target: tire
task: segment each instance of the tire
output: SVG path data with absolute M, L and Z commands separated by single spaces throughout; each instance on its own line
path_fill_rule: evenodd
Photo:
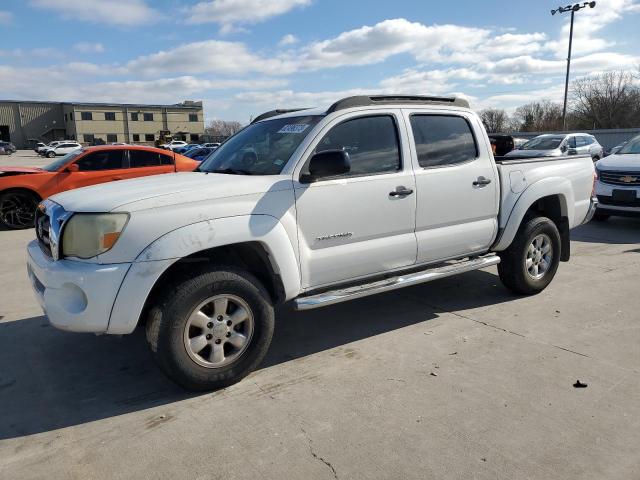
M 190 277 L 178 279 L 168 285 L 156 296 L 159 300 L 150 310 L 146 329 L 147 337 L 154 359 L 165 374 L 171 379 L 188 390 L 202 391 L 219 389 L 238 382 L 258 366 L 268 350 L 274 330 L 274 310 L 268 293 L 259 281 L 249 273 L 234 267 L 209 267 L 193 273 Z M 234 318 L 241 319 L 248 312 L 247 320 L 231 325 Z M 219 309 L 226 297 L 227 307 Z M 242 345 L 240 336 L 246 339 Z M 220 348 L 223 353 L 219 356 Z
M 593 220 L 602 222 L 603 221 L 607 221 L 611 215 L 599 213 L 595 213 L 593 217 Z
M 53 152 L 47 152 L 46 157 L 49 158 L 53 158 L 57 155 Z
M 13 230 L 25 229 L 34 227 L 35 214 L 39 199 L 36 195 L 28 191 L 18 190 L 0 193 L 0 227 Z
M 559 232 L 555 224 L 547 217 L 525 218 L 511 244 L 505 251 L 499 253 L 501 261 L 498 265 L 498 270 L 501 281 L 509 289 L 518 294 L 531 295 L 539 293 L 546 288 L 553 279 L 559 264 L 561 252 L 561 240 Z M 548 254 L 543 253 L 548 244 L 550 249 Z

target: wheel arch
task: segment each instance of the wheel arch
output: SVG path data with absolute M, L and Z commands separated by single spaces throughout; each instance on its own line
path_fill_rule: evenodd
M 157 294 L 166 283 L 189 273 L 194 264 L 209 264 L 213 266 L 232 266 L 242 268 L 257 277 L 267 290 L 276 305 L 298 295 L 300 287 L 299 269 L 293 245 L 283 226 L 276 218 L 264 215 L 251 216 L 259 219 L 243 217 L 231 217 L 189 225 L 170 232 L 151 243 L 138 257 L 131 267 L 115 300 L 109 322 L 108 333 L 124 334 L 133 331 L 140 320 L 144 320 L 149 307 L 157 298 Z
M 549 177 L 533 184 L 524 191 L 514 206 L 507 221 L 494 245 L 491 250 L 498 251 L 505 250 L 510 245 L 523 221 L 534 215 L 548 217 L 554 222 L 560 232 L 562 244 L 561 261 L 568 261 L 570 253 L 569 228 L 573 223 L 573 213 L 574 197 L 571 182 L 567 179 L 556 177 Z

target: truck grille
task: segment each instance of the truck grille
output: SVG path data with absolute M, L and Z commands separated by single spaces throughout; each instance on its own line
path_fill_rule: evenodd
M 50 218 L 43 204 L 41 204 L 36 211 L 35 224 L 36 235 L 41 249 L 47 256 L 51 257 L 52 255 L 50 233 Z
M 50 200 L 44 200 L 38 207 L 36 212 L 35 223 L 36 234 L 40 247 L 43 252 L 54 260 L 58 260 L 60 253 L 60 238 L 65 222 L 71 217 L 72 213 L 67 211 L 60 205 Z
M 640 172 L 611 171 L 598 171 L 599 178 L 602 183 L 615 185 L 628 186 L 640 186 Z

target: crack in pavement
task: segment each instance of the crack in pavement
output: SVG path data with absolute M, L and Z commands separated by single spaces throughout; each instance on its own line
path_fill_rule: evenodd
M 301 427 L 300 428 L 307 441 L 310 453 L 313 458 L 321 462 L 328 467 L 331 471 L 333 475 L 334 479 L 338 480 L 338 476 L 336 471 L 332 464 L 316 453 L 313 448 L 313 442 L 306 431 Z

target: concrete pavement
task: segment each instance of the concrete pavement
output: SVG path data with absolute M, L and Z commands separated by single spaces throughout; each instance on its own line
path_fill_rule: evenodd
M 148 354 L 142 332 L 120 338 L 67 333 L 52 329 L 41 314 L 29 288 L 24 266 L 24 248 L 34 231 L 0 232 L 0 399 L 0 478 L 7 479 L 316 479 L 437 479 L 631 479 L 640 477 L 640 219 L 613 219 L 605 223 L 593 223 L 574 230 L 572 262 L 561 264 L 557 277 L 547 290 L 536 297 L 516 297 L 502 288 L 494 268 L 306 313 L 281 310 L 272 348 L 263 366 L 243 382 L 221 391 L 202 395 L 187 394 L 162 376 Z M 582 390 L 571 386 L 578 378 L 589 385 Z

